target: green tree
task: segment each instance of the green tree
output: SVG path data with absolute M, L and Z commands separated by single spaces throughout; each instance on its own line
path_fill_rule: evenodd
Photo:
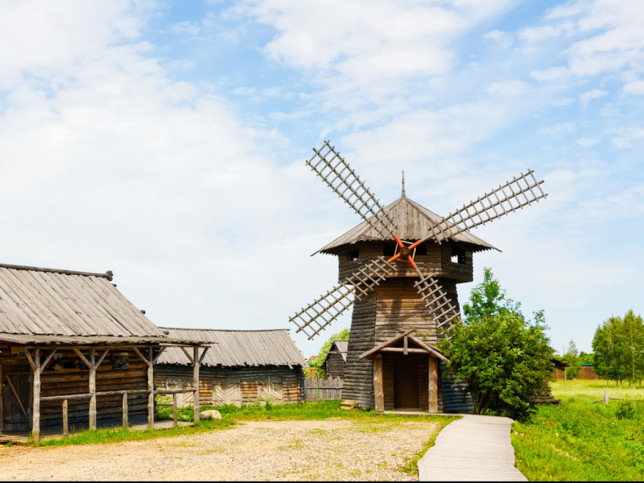
M 565 369 L 566 373 L 566 379 L 573 380 L 578 377 L 581 371 L 581 364 L 582 362 L 579 353 L 573 340 L 570 340 L 568 348 L 566 352 L 562 357 L 561 360 L 567 363 L 568 367 Z
M 525 319 L 520 310 L 520 304 L 508 299 L 489 268 L 484 269 L 484 281 L 471 292 L 469 302 L 463 309 L 465 317 L 463 323 L 457 323 L 446 333 L 447 337 L 439 345 L 444 354 L 448 357 L 447 372 L 459 380 L 467 382 L 472 396 L 474 409 L 477 414 L 490 414 L 503 415 L 520 420 L 526 420 L 537 410 L 533 399 L 547 389 L 547 381 L 552 372 L 551 359 L 554 353 L 544 332 L 546 328 L 543 311 L 536 312 L 533 323 Z
M 600 376 L 617 381 L 621 385 L 624 380 L 629 380 L 632 384 L 637 380 L 641 380 L 644 375 L 644 324 L 641 316 L 635 314 L 630 309 L 624 317 L 611 317 L 602 323 L 597 329 L 593 338 L 594 364 L 596 373 Z
M 325 378 L 325 375 L 323 367 L 327 357 L 328 353 L 332 346 L 334 341 L 339 340 L 349 340 L 349 329 L 345 329 L 333 335 L 324 343 L 319 352 L 317 357 L 314 362 L 312 368 L 314 375 L 321 378 Z

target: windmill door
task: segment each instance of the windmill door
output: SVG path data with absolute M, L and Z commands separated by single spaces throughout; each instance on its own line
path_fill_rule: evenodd
M 24 365 L 11 365 L 2 367 L 2 407 L 3 431 L 25 431 L 29 430 L 31 421 L 30 415 L 31 409 L 31 380 L 29 366 Z
M 394 365 L 394 409 L 403 409 L 418 410 L 420 407 L 419 390 L 419 361 L 417 356 L 410 354 L 406 355 L 400 354 L 396 354 L 393 361 Z

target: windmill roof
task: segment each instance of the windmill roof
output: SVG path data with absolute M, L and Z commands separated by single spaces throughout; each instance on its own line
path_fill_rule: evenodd
M 404 240 L 418 240 L 424 238 L 428 235 L 431 226 L 441 221 L 442 217 L 403 195 L 398 199 L 383 209 L 397 224 L 397 235 Z M 359 224 L 320 249 L 316 253 L 334 253 L 336 249 L 342 246 L 367 241 L 386 241 L 366 220 Z M 474 246 L 473 252 L 491 249 L 499 249 L 466 231 L 453 236 L 452 240 Z
M 330 354 L 332 352 L 334 347 L 337 349 L 336 353 L 339 353 L 343 360 L 346 362 L 348 346 L 348 340 L 334 340 L 334 341 L 329 351 Z
M 261 330 L 229 330 L 166 328 L 170 337 L 190 340 L 211 345 L 201 364 L 207 367 L 267 366 L 307 366 L 306 361 L 290 336 L 287 329 Z M 159 364 L 191 365 L 190 361 L 184 352 L 179 348 L 170 347 L 166 349 L 157 362 Z
M 89 344 L 104 343 L 108 344 L 127 343 L 173 342 L 137 308 L 117 290 L 112 281 L 112 272 L 94 273 L 16 265 L 0 264 L 0 340 L 24 344 L 30 343 L 39 344 Z

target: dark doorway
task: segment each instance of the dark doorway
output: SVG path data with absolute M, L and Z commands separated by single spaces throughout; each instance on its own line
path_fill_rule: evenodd
M 25 431 L 30 429 L 31 387 L 31 380 L 29 366 L 9 365 L 5 365 L 2 369 L 2 377 L 3 427 L 5 431 Z
M 419 410 L 420 406 L 419 401 L 419 383 L 418 379 L 419 373 L 418 369 L 419 361 L 417 356 L 410 354 L 406 355 L 400 354 L 396 354 L 394 358 L 394 409 L 401 409 Z

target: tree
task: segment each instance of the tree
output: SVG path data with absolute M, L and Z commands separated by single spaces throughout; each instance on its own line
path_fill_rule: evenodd
M 644 375 L 644 324 L 641 316 L 635 314 L 630 309 L 624 317 L 611 317 L 602 323 L 597 329 L 593 338 L 594 364 L 596 373 L 600 376 L 617 381 L 621 385 L 624 380 L 629 380 L 633 385 L 636 380 L 641 380 Z
M 561 360 L 567 363 L 568 367 L 565 369 L 566 375 L 566 379 L 573 380 L 580 374 L 581 370 L 581 364 L 582 362 L 575 344 L 573 340 L 570 340 L 568 348 L 566 352 L 562 357 Z
M 340 332 L 333 335 L 324 343 L 319 352 L 317 357 L 313 363 L 312 371 L 314 371 L 314 375 L 318 377 L 324 378 L 325 376 L 323 367 L 327 357 L 328 353 L 332 346 L 334 341 L 339 340 L 349 340 L 349 329 L 345 329 Z
M 520 304 L 508 299 L 489 268 L 484 268 L 484 282 L 472 290 L 469 301 L 463 308 L 465 317 L 463 323 L 458 323 L 446 332 L 447 338 L 440 342 L 439 346 L 448 359 L 447 372 L 458 380 L 467 382 L 473 399 L 474 411 L 478 414 L 489 414 L 504 415 L 515 419 L 526 420 L 536 411 L 535 398 L 547 389 L 547 381 L 552 372 L 552 361 L 553 352 L 544 333 L 546 327 L 542 310 L 534 314 L 534 322 L 527 321 L 520 311 Z

